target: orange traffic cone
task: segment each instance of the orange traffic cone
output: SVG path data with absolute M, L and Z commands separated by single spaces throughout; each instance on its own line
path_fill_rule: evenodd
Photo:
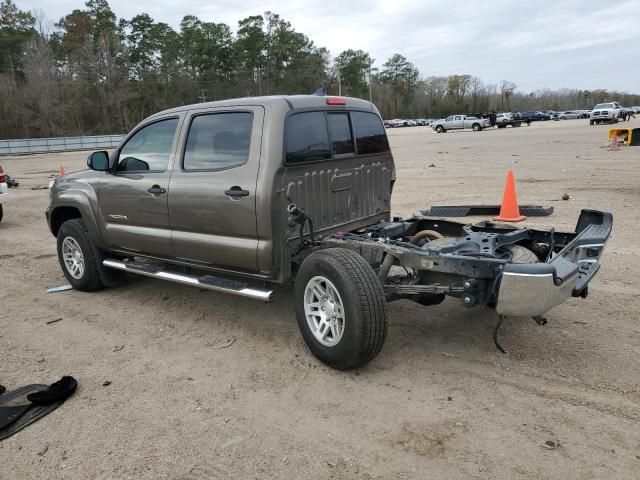
M 493 218 L 495 220 L 509 222 L 518 222 L 527 218 L 520 214 L 519 207 L 516 195 L 515 183 L 512 170 L 509 170 L 507 176 L 505 188 L 499 216 Z
M 59 172 L 59 176 L 64 176 L 65 174 L 65 172 L 63 166 L 60 166 Z
M 611 140 L 609 148 L 610 151 L 618 151 L 619 149 L 617 133 L 614 129 L 611 134 Z

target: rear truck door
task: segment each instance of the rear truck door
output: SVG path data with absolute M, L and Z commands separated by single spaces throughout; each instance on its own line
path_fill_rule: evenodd
M 285 163 L 284 188 L 286 201 L 295 202 L 312 219 L 315 233 L 326 233 L 354 230 L 389 218 L 392 182 L 395 178 L 394 165 L 383 123 L 378 114 L 371 111 L 328 110 L 293 112 L 285 121 Z M 289 224 L 286 236 L 289 240 L 298 236 L 298 225 Z
M 256 218 L 256 186 L 260 160 L 264 114 L 264 108 L 260 106 L 243 106 L 213 108 L 189 111 L 180 143 L 180 150 L 170 182 L 169 215 L 172 228 L 172 240 L 175 257 L 181 260 L 214 268 L 252 273 L 257 271 L 257 250 L 258 242 Z
M 169 181 L 181 118 L 177 115 L 150 121 L 134 130 L 115 153 L 115 163 L 112 171 L 101 176 L 99 187 L 99 200 L 98 204 L 101 233 L 108 248 L 161 257 L 172 257 L 173 253 L 167 201 L 168 197 Z

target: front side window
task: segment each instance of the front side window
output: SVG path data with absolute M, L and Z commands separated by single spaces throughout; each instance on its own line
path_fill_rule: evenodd
M 382 123 L 378 115 L 372 113 L 358 112 L 353 112 L 352 117 L 358 155 L 380 153 L 389 151 L 389 146 L 387 137 Z
M 328 113 L 327 120 L 332 150 L 332 154 L 337 155 L 353 154 L 355 150 L 351 130 L 348 113 Z
M 173 142 L 178 121 L 177 117 L 153 123 L 144 127 L 135 133 L 125 144 L 120 150 L 118 162 L 116 170 L 121 172 L 144 171 L 166 171 L 171 154 Z
M 327 124 L 324 112 L 303 112 L 292 115 L 287 119 L 285 141 L 286 162 L 292 164 L 313 161 L 325 160 L 331 158 L 331 151 L 328 134 Z
M 253 116 L 251 112 L 228 112 L 196 116 L 192 121 L 189 131 L 184 156 L 183 166 L 184 170 L 215 170 L 232 168 L 242 165 L 247 162 L 249 154 Z

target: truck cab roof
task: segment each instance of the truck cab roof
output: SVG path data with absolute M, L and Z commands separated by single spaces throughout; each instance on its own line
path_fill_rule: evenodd
M 253 105 L 260 105 L 266 107 L 282 108 L 292 110 L 308 108 L 315 108 L 331 106 L 367 110 L 378 113 L 377 108 L 371 103 L 367 101 L 350 97 L 305 95 L 273 96 L 245 97 L 236 99 L 230 99 L 186 105 L 165 110 L 154 114 L 153 117 L 157 117 L 191 110 L 234 106 Z

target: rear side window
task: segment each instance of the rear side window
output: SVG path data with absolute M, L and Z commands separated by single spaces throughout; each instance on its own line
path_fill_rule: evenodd
M 357 151 L 359 155 L 368 154 L 380 153 L 389 151 L 389 146 L 385 130 L 381 120 L 376 114 L 361 112 L 352 112 L 352 117 L 356 139 Z
M 286 158 L 286 162 L 291 164 L 329 159 L 331 158 L 331 151 L 328 134 L 327 125 L 324 112 L 303 112 L 291 116 L 287 119 L 285 144 Z
M 184 155 L 183 168 L 188 171 L 229 169 L 242 165 L 247 162 L 251 140 L 252 112 L 228 112 L 196 116 L 192 121 L 189 131 Z
M 355 150 L 351 130 L 348 113 L 329 113 L 327 117 L 329 136 L 331 143 L 332 154 L 337 155 L 354 154 Z

